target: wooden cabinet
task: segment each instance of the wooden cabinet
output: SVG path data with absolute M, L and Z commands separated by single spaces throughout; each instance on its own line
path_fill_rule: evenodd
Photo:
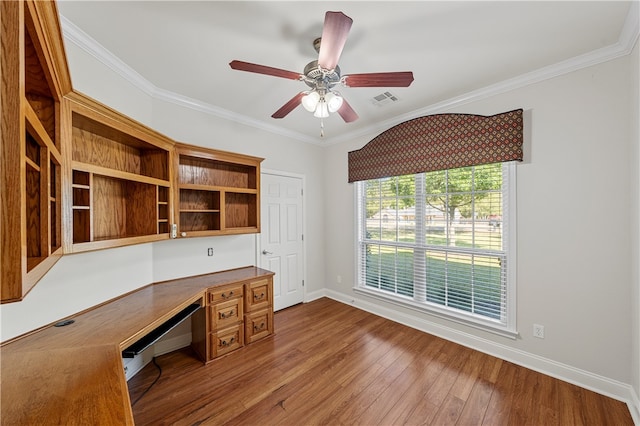
M 173 141 L 156 132 L 81 94 L 74 92 L 66 96 L 64 119 L 68 130 L 66 151 L 67 177 L 70 205 L 65 210 L 70 216 L 68 222 L 72 229 L 65 243 L 65 252 L 76 252 L 170 238 L 171 214 L 171 160 L 173 152 Z
M 195 313 L 192 317 L 192 346 L 198 355 L 207 362 L 241 347 L 259 340 L 273 334 L 273 283 L 272 275 L 266 275 L 249 281 L 229 283 L 209 288 L 207 292 L 207 307 Z
M 272 280 L 271 277 L 249 282 L 245 284 L 245 304 L 247 312 L 253 312 L 264 309 L 273 307 Z
M 207 293 L 208 304 L 203 316 L 192 318 L 192 346 L 202 359 L 206 362 L 244 346 L 244 330 L 243 326 L 244 312 L 243 305 L 244 301 L 243 294 L 243 287 L 241 283 L 234 283 L 210 288 Z M 198 329 L 194 324 L 201 324 L 204 319 L 206 323 L 206 329 Z
M 0 302 L 19 301 L 63 254 L 162 240 L 175 236 L 181 237 L 223 235 L 260 232 L 260 158 L 180 144 L 98 102 L 72 90 L 55 1 L 0 1 L 0 54 L 0 203 Z
M 0 299 L 4 302 L 21 300 L 32 287 L 55 263 L 62 253 L 62 166 L 60 108 L 61 97 L 71 89 L 55 3 L 32 1 L 11 2 L 2 1 L 0 5 L 0 37 L 2 41 L 0 56 L 0 73 L 2 77 L 0 85 L 0 166 L 1 208 L 0 249 L 1 260 L 0 267 L 1 284 Z
M 245 333 L 245 340 L 247 344 L 257 341 L 273 333 L 273 291 L 272 276 L 261 279 L 247 282 L 244 286 L 245 302 L 245 315 L 244 319 Z
M 266 308 L 260 311 L 247 313 L 244 320 L 245 332 L 245 340 L 247 344 L 249 344 L 273 334 L 273 309 Z
M 175 171 L 177 183 L 175 197 L 178 208 L 175 217 L 179 237 L 249 233 L 260 233 L 260 216 L 259 199 L 261 158 L 208 149 L 182 144 L 176 144 Z

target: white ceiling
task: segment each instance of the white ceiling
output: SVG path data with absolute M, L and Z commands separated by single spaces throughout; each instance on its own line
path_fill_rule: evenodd
M 61 0 L 58 4 L 66 39 L 101 52 L 102 60 L 113 61 L 115 56 L 129 67 L 119 66 L 165 98 L 193 105 L 219 115 L 312 143 L 327 144 L 361 133 L 384 129 L 407 119 L 435 112 L 470 94 L 508 82 L 521 84 L 620 55 L 628 38 L 637 38 L 637 3 L 609 1 L 413 1 L 409 2 L 387 1 L 70 1 Z M 306 86 L 303 82 L 232 70 L 227 63 L 235 59 L 302 73 L 304 66 L 318 57 L 312 46 L 313 39 L 321 35 L 324 13 L 329 10 L 343 12 L 353 19 L 353 25 L 339 63 L 342 74 L 393 71 L 413 71 L 415 80 L 409 88 L 340 88 L 343 95 L 360 116 L 359 120 L 346 125 L 336 113 L 324 121 L 326 137 L 319 139 L 319 120 L 300 106 L 282 120 L 271 119 L 270 115 Z M 388 90 L 398 98 L 399 102 L 375 105 L 372 98 Z

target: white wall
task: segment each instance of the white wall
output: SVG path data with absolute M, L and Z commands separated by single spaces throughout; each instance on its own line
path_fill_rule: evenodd
M 150 127 L 152 123 L 152 100 L 147 91 L 143 90 L 132 81 L 125 79 L 112 68 L 108 67 L 90 52 L 81 48 L 65 39 L 65 47 L 73 88 L 130 117 Z
M 354 185 L 347 183 L 347 152 L 361 147 L 376 135 L 327 148 L 325 162 L 334 166 L 334 172 L 325 176 L 326 197 L 332 197 L 331 206 L 342 205 L 339 216 L 333 208 L 325 208 L 327 235 L 326 269 L 328 294 L 413 324 L 438 334 L 453 336 L 459 340 L 491 351 L 530 360 L 544 360 L 543 365 L 557 364 L 579 370 L 581 376 L 605 377 L 615 389 L 631 382 L 633 309 L 632 302 L 632 267 L 638 260 L 631 258 L 632 237 L 629 231 L 631 220 L 629 197 L 632 190 L 632 176 L 637 176 L 637 163 L 631 167 L 630 123 L 638 118 L 631 115 L 632 95 L 629 90 L 632 57 L 622 58 L 467 104 L 450 111 L 488 115 L 520 108 L 525 109 L 526 161 L 517 165 L 517 326 L 521 337 L 513 340 L 404 309 L 354 293 Z M 532 338 L 532 323 L 545 325 L 545 339 Z M 338 275 L 342 276 L 342 285 L 335 282 Z M 637 195 L 637 179 L 634 187 Z
M 68 42 L 66 46 L 73 83 L 75 88 L 179 141 L 264 157 L 263 168 L 305 175 L 307 294 L 322 292 L 384 312 L 403 321 L 480 346 L 486 350 L 520 356 L 525 360 L 540 359 L 545 367 L 557 363 L 561 372 L 571 369 L 620 385 L 630 384 L 640 395 L 640 275 L 638 261 L 640 235 L 639 180 L 640 159 L 638 89 L 638 46 L 632 55 L 462 106 L 448 112 L 492 114 L 518 108 L 525 108 L 527 141 L 526 161 L 518 166 L 518 317 L 519 339 L 513 341 L 354 294 L 354 245 L 353 186 L 347 183 L 347 152 L 361 147 L 376 134 L 325 148 L 317 147 L 169 103 L 151 97 L 85 51 Z M 22 302 L 0 306 L 1 340 L 5 340 L 152 282 L 256 263 L 256 236 L 245 235 L 169 241 L 64 256 Z M 545 340 L 533 339 L 531 332 L 533 322 L 545 325 Z M 214 257 L 205 256 L 207 247 L 214 248 Z

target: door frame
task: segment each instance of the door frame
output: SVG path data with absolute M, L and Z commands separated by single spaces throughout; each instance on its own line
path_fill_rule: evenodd
M 302 258 L 303 266 L 302 277 L 304 284 L 302 289 L 303 303 L 307 303 L 307 261 L 307 245 L 304 236 L 307 235 L 306 228 L 307 221 L 306 212 L 306 177 L 302 174 L 262 168 L 260 173 L 261 187 L 260 200 L 262 200 L 262 176 L 266 174 L 300 179 L 302 186 L 302 194 L 301 198 L 302 208 L 302 233 L 303 237 L 302 242 Z M 255 253 L 257 266 L 262 267 L 261 261 L 262 257 L 261 237 L 262 231 L 255 236 L 255 245 L 256 249 Z M 261 216 L 261 228 L 264 226 Z M 260 215 L 262 215 L 262 205 L 261 207 Z

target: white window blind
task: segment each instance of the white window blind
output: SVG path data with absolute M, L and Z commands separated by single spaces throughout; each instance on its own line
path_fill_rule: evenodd
M 512 162 L 491 164 L 417 174 L 368 180 L 357 183 L 358 214 L 358 290 L 399 303 L 462 322 L 502 331 L 509 335 L 515 333 L 514 313 L 515 301 L 514 273 L 511 262 L 515 255 L 511 230 L 515 229 L 514 194 L 515 167 Z

